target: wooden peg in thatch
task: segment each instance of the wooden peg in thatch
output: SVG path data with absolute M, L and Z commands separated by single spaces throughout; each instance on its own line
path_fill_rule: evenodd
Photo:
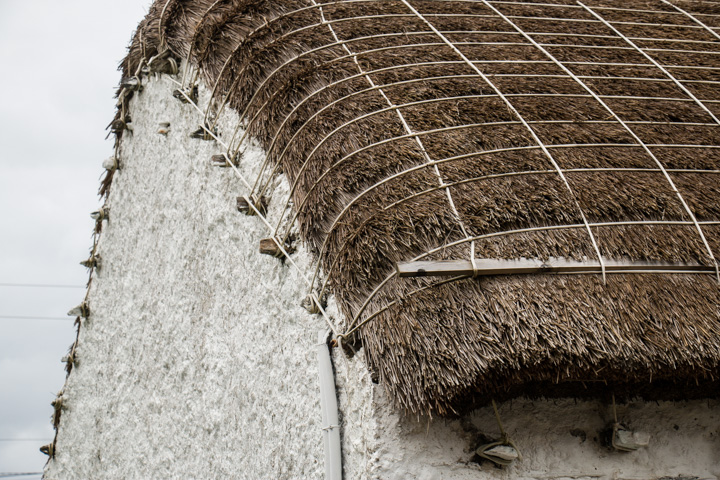
M 125 121 L 121 119 L 116 119 L 118 120 L 114 120 L 111 124 L 111 132 L 115 134 L 121 134 L 124 130 L 129 129 L 128 125 Z
M 69 353 L 63 357 L 61 358 L 61 362 L 66 364 L 70 367 L 71 367 L 76 364 L 76 360 L 74 350 Z
M 265 238 L 260 241 L 259 250 L 261 254 L 270 255 L 279 258 L 283 258 L 284 254 L 280 248 L 280 240 L 276 238 Z
M 205 127 L 201 127 L 196 130 L 190 134 L 191 139 L 192 138 L 205 140 L 207 141 L 214 140 L 213 135 L 217 135 L 217 131 L 212 131 L 209 126 L 206 125 Z
M 174 90 L 172 94 L 177 99 L 186 104 L 191 103 L 197 103 L 198 95 L 198 89 L 197 85 L 193 85 L 186 88 Z
M 229 157 L 225 154 L 212 155 L 210 162 L 211 165 L 216 167 L 225 168 L 231 166 L 231 164 L 237 167 L 238 165 L 237 157 L 229 161 L 228 162 Z
M 148 65 L 150 72 L 174 75 L 178 73 L 178 63 L 169 50 L 167 50 L 153 57 L 148 61 Z
M 103 207 L 98 210 L 99 211 L 93 212 L 91 214 L 91 218 L 97 222 L 99 222 L 108 219 L 110 211 L 109 207 Z
M 289 254 L 292 254 L 294 252 L 294 248 L 290 245 L 286 243 L 281 250 L 280 245 L 282 245 L 282 240 L 276 237 L 273 238 L 265 238 L 260 241 L 259 250 L 261 254 L 269 255 L 273 256 L 277 258 L 284 258 L 285 254 L 283 253 L 283 249 Z
M 76 337 L 76 339 L 70 347 L 66 356 L 62 358 L 62 362 L 66 363 L 65 370 L 68 375 L 70 374 L 74 366 L 77 362 L 77 345 L 78 341 Z
M 133 92 L 142 90 L 142 86 L 141 79 L 135 75 L 131 77 L 125 78 L 121 80 L 120 86 L 125 89 Z
M 89 308 L 87 303 L 84 302 L 79 305 L 68 311 L 67 315 L 73 317 L 80 317 L 87 318 L 89 315 Z
M 301 302 L 301 306 L 307 310 L 311 314 L 318 314 L 327 307 L 327 300 L 324 295 L 321 299 L 315 294 L 310 294 Z
M 54 442 L 47 445 L 40 447 L 40 451 L 44 454 L 49 456 L 49 457 L 53 458 L 55 454 L 55 449 Z
M 258 213 L 263 216 L 265 216 L 267 212 L 268 199 L 264 196 L 258 198 L 254 195 L 250 197 L 242 196 L 237 197 L 237 207 L 238 211 L 247 215 L 252 216 Z M 250 206 L 254 206 L 254 209 Z
M 91 213 L 91 217 L 95 222 L 95 233 L 99 234 L 102 231 L 103 221 L 109 219 L 109 207 L 102 207 L 97 211 Z
M 91 269 L 96 268 L 100 268 L 101 262 L 101 260 L 100 255 L 94 255 L 92 256 L 86 260 L 80 262 L 81 265 L 86 267 L 87 268 Z
M 58 425 L 59 426 L 61 414 L 64 407 L 62 393 L 56 397 L 56 399 L 50 404 L 53 408 L 52 425 L 57 429 Z
M 119 169 L 120 167 L 119 163 L 119 159 L 115 156 L 112 156 L 108 158 L 102 163 L 102 167 L 109 171 L 113 171 Z

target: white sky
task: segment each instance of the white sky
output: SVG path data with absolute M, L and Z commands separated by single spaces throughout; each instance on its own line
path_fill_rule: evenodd
M 97 195 L 102 161 L 112 154 L 112 140 L 105 140 L 105 128 L 114 115 L 114 92 L 120 77 L 117 66 L 124 55 L 134 29 L 146 12 L 151 0 L 0 0 L 0 283 L 84 285 L 88 275 L 78 262 L 88 257 L 93 223 L 88 214 L 99 206 Z M 82 301 L 84 289 L 8 287 L 0 285 L 0 472 L 40 472 L 48 458 L 37 450 L 52 439 L 50 403 L 66 378 L 60 360 L 74 339 L 73 319 L 49 320 L 8 319 L 4 316 L 64 317 L 68 310 Z M 13 439 L 41 439 L 17 442 Z

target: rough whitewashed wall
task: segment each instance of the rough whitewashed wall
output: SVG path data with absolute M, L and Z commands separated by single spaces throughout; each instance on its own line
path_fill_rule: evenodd
M 499 405 L 503 425 L 524 456 L 524 460 L 502 470 L 488 464 L 480 465 L 471 461 L 479 432 L 495 439 L 501 436 L 491 407 L 478 410 L 460 420 L 436 420 L 428 425 L 427 419 L 403 419 L 393 412 L 380 386 L 373 385 L 362 363 L 360 353 L 351 360 L 335 355 L 338 388 L 345 436 L 343 443 L 346 479 L 495 480 L 517 479 L 530 480 L 556 479 L 561 480 L 647 480 L 667 477 L 687 480 L 720 478 L 720 400 L 680 402 L 638 402 L 618 405 L 618 417 L 633 428 L 651 434 L 650 446 L 631 453 L 614 452 L 600 445 L 599 433 L 612 423 L 612 407 L 600 401 L 576 401 L 568 399 L 534 401 L 519 399 Z
M 299 306 L 307 291 L 295 268 L 257 252 L 260 238 L 270 236 L 256 217 L 244 216 L 235 210 L 236 195 L 248 193 L 230 169 L 210 166 L 210 157 L 222 151 L 218 144 L 188 137 L 202 122 L 196 111 L 171 96 L 176 86 L 166 76 L 146 81 L 145 89 L 131 101 L 133 134 L 122 137 L 121 169 L 115 176 L 109 201 L 111 219 L 104 226 L 99 246 L 103 266 L 96 273 L 89 299 L 91 317 L 83 324 L 79 338 L 78 363 L 64 389 L 64 403 L 55 458 L 46 468 L 46 479 L 100 479 L 321 478 L 324 469 L 316 350 L 317 334 L 326 324 Z M 256 149 L 246 153 L 242 169 L 251 179 L 264 156 Z M 286 187 L 280 180 L 271 206 L 277 209 Z M 157 133 L 159 121 L 172 123 L 167 138 Z M 293 257 L 305 268 L 309 258 L 302 251 Z
M 219 144 L 188 138 L 201 121 L 196 111 L 171 96 L 176 87 L 166 76 L 146 81 L 145 90 L 131 101 L 134 134 L 123 136 L 121 167 L 115 178 L 109 200 L 111 214 L 100 239 L 101 270 L 97 270 L 89 300 L 91 315 L 81 329 L 77 365 L 67 382 L 55 459 L 48 464 L 45 479 L 136 479 L 175 478 L 302 479 L 322 478 L 324 470 L 315 342 L 324 322 L 298 306 L 307 291 L 296 269 L 257 252 L 259 239 L 270 235 L 259 220 L 235 212 L 235 197 L 248 192 L 230 170 L 210 166 L 209 157 L 222 151 Z M 335 352 L 336 378 L 342 418 L 345 479 L 429 480 L 510 479 L 652 479 L 669 477 L 720 479 L 720 401 L 637 403 L 619 406 L 621 419 L 652 435 L 650 448 L 627 454 L 613 453 L 597 443 L 598 432 L 611 422 L 610 406 L 597 402 L 515 400 L 499 407 L 506 427 L 524 455 L 524 461 L 504 470 L 471 462 L 478 431 L 492 438 L 499 433 L 491 409 L 482 409 L 460 421 L 401 419 L 391 408 L 380 386 L 372 384 L 360 353 L 350 360 Z M 243 157 L 241 169 L 252 180 L 264 156 L 260 150 L 250 148 Z M 287 184 L 279 178 L 271 206 L 272 218 L 287 194 Z M 302 269 L 309 269 L 309 257 L 302 250 L 293 256 Z M 171 122 L 168 137 L 157 134 L 159 122 Z M 228 112 L 225 131 L 236 119 Z

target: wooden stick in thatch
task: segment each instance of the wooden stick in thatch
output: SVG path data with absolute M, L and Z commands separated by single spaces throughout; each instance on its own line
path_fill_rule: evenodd
M 268 199 L 264 196 L 258 198 L 254 196 L 240 196 L 236 199 L 238 211 L 247 215 L 256 215 L 256 212 L 264 216 L 267 214 Z
M 505 260 L 499 259 L 475 259 L 474 263 L 470 260 L 450 260 L 399 262 L 396 267 L 399 277 L 446 276 L 479 276 L 502 275 L 531 274 L 560 274 L 603 273 L 603 266 L 606 273 L 700 273 L 715 274 L 715 268 L 706 265 L 659 262 L 616 260 L 605 260 L 604 265 L 596 261 L 583 260 L 579 261 L 561 258 L 551 258 L 547 260 L 531 259 Z
M 273 256 L 277 258 L 284 258 L 285 255 L 280 247 L 281 243 L 280 244 L 281 240 L 277 238 L 265 238 L 261 240 L 259 246 L 259 251 L 261 254 Z

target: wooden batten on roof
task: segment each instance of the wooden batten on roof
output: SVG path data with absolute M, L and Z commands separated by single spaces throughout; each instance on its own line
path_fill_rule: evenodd
M 720 288 L 715 273 L 720 251 L 720 5 L 684 0 L 573 1 L 363 0 L 314 3 L 303 0 L 269 1 L 164 0 L 155 2 L 139 28 L 122 69 L 129 79 L 149 63 L 156 69 L 183 74 L 174 59 L 188 59 L 213 92 L 214 115 L 229 107 L 240 114 L 248 133 L 265 147 L 269 161 L 247 198 L 262 198 L 274 176 L 283 171 L 292 186 L 282 221 L 296 225 L 325 275 L 316 285 L 318 299 L 332 291 L 355 341 L 361 340 L 368 363 L 401 410 L 450 415 L 490 399 L 518 395 L 583 395 L 588 382 L 652 398 L 717 395 L 720 372 Z M 467 258 L 470 239 L 481 267 L 468 260 L 454 268 L 458 278 L 400 277 L 395 266 L 410 261 L 438 263 Z M 519 275 L 475 275 L 493 262 L 494 274 L 532 259 L 542 259 Z M 551 270 L 578 265 L 614 275 L 557 275 L 543 266 L 554 264 Z M 268 248 L 284 244 L 289 232 L 281 232 Z M 126 124 L 126 111 L 121 107 L 117 120 Z
M 611 260 L 597 261 L 582 260 L 578 261 L 559 258 L 552 258 L 547 260 L 531 259 L 501 260 L 497 259 L 451 260 L 401 262 L 396 265 L 398 277 L 440 276 L 480 276 L 530 274 L 592 274 L 615 273 L 693 273 L 716 274 L 715 267 L 696 264 L 687 264 L 660 262 Z

